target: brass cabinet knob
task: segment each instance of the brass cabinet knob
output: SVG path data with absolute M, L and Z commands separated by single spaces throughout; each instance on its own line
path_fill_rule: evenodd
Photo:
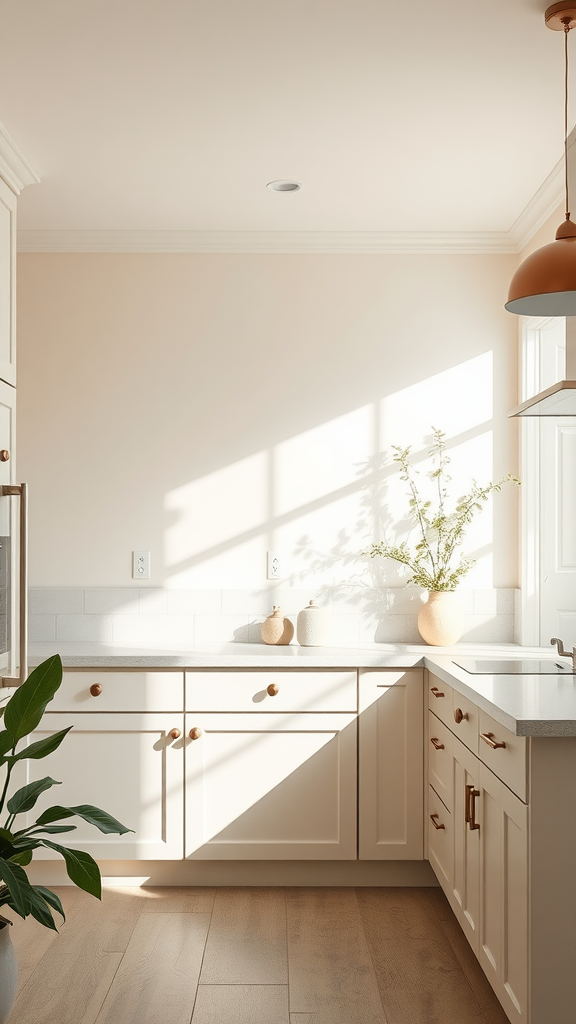
M 10 458 L 10 453 L 7 449 L 4 449 L 0 450 L 0 462 L 5 462 L 9 460 Z
M 444 692 L 440 691 L 439 691 L 438 687 L 434 686 L 430 688 L 432 693 L 436 698 L 441 698 L 445 696 Z
M 173 728 L 170 732 L 169 735 L 172 740 L 174 740 L 178 739 L 181 735 L 181 731 L 177 728 Z
M 202 734 L 202 730 L 198 727 L 194 727 L 189 731 L 189 736 L 191 740 L 196 740 L 200 738 Z
M 454 711 L 454 719 L 457 724 L 460 724 L 464 720 L 468 720 L 468 713 L 464 713 L 461 709 L 457 707 Z
M 102 686 L 97 683 L 90 685 L 90 694 L 94 697 L 99 697 L 102 692 Z
M 267 690 L 268 695 L 273 696 L 277 695 L 279 691 L 279 688 L 277 684 L 273 683 L 272 683 L 268 685 Z

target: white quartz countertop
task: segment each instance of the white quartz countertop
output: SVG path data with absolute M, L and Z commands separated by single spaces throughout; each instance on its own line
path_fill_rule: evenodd
M 343 645 L 339 647 L 304 648 L 295 644 L 281 647 L 234 642 L 205 644 L 181 649 L 134 648 L 94 643 L 31 644 L 29 652 L 29 666 L 33 667 L 54 654 L 60 654 L 65 668 L 90 669 L 142 669 L 279 668 L 399 668 L 426 667 L 513 732 L 524 736 L 576 736 L 576 676 L 500 675 L 472 675 L 454 664 L 454 659 L 465 657 L 555 659 L 553 648 L 525 648 L 511 644 L 459 644 L 451 648 L 434 648 L 426 645 L 382 644 Z

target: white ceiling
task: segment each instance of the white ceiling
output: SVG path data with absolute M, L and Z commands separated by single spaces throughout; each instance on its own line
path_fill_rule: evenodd
M 35 0 L 0 0 L 0 120 L 42 181 L 23 190 L 19 205 L 19 226 L 26 231 L 266 232 L 508 232 L 562 156 L 563 39 L 544 27 L 544 6 L 536 0 L 430 0 L 417 5 L 398 0 Z M 277 194 L 265 189 L 267 181 L 294 177 L 305 185 L 299 193 Z

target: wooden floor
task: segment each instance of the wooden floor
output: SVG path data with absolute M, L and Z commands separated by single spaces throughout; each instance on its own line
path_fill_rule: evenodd
M 68 916 L 58 936 L 29 920 L 16 920 L 11 933 L 20 965 L 20 989 L 8 1024 L 326 1024 L 507 1024 L 507 1020 L 455 920 L 441 890 L 430 888 L 341 889 L 327 888 L 107 889 L 101 904 L 72 887 L 58 890 Z

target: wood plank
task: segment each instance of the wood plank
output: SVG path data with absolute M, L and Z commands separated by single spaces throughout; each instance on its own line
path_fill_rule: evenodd
M 200 985 L 191 1024 L 289 1024 L 288 1003 L 288 986 L 272 985 Z
M 389 888 L 358 890 L 358 901 L 385 1011 L 389 1024 L 444 1024 L 451 1021 L 466 1024 L 500 1024 L 501 1018 L 486 1018 L 463 973 L 439 921 L 431 913 L 424 889 Z M 477 972 L 483 973 L 477 963 Z
M 228 889 L 217 890 L 200 980 L 200 985 L 286 985 L 288 981 L 288 965 L 286 939 L 286 914 L 285 893 L 284 889 L 264 888 Z
M 330 1020 L 334 1024 L 386 1024 L 387 1020 L 383 1009 L 354 889 L 287 889 L 288 948 L 290 987 L 290 1012 L 295 1013 L 312 1013 L 316 1015 L 315 1024 Z
M 479 964 L 441 888 L 427 888 L 424 892 L 446 936 L 457 959 L 460 967 L 487 1021 L 491 1024 L 508 1024 L 508 1019 L 484 973 Z
M 313 1013 L 290 1013 L 290 1024 L 317 1024 L 317 1015 Z
M 99 1024 L 115 1024 L 137 1020 L 139 1024 L 189 1024 L 192 1013 L 210 918 L 209 914 L 142 914 L 137 923 L 120 966 L 97 1018 Z
M 141 910 L 145 913 L 211 913 L 217 889 L 210 887 L 144 886 L 134 890 L 142 899 Z
M 22 992 L 34 971 L 53 942 L 58 942 L 60 934 L 83 902 L 81 892 L 73 886 L 51 887 L 61 900 L 67 918 L 63 923 L 58 913 L 53 913 L 59 933 L 46 928 L 31 917 L 23 919 L 5 905 L 2 909 L 2 915 L 13 921 L 11 937 L 18 961 L 18 993 Z
M 139 915 L 138 902 L 124 893 L 110 890 L 105 891 L 102 903 L 87 894 L 76 890 L 78 903 L 58 938 L 49 945 L 27 983 L 17 997 L 12 1016 L 20 1024 L 44 1024 L 48 1021 L 74 1022 L 74 1024 L 93 1024 L 119 965 Z

